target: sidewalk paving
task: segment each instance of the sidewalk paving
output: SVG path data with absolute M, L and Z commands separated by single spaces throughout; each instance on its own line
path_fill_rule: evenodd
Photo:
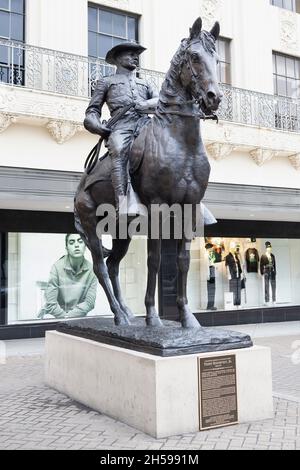
M 255 344 L 271 347 L 273 367 L 274 409 L 273 419 L 255 423 L 232 426 L 215 430 L 175 436 L 165 439 L 155 439 L 113 419 L 93 411 L 75 402 L 69 398 L 47 387 L 44 383 L 44 340 L 19 340 L 5 342 L 7 353 L 7 363 L 0 365 L 0 449 L 83 449 L 116 450 L 155 449 L 166 450 L 245 449 L 300 449 L 300 352 L 300 322 L 285 324 L 253 325 L 229 328 L 251 333 Z

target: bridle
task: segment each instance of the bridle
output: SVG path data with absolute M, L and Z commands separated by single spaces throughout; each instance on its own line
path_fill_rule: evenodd
M 218 124 L 219 119 L 217 115 L 213 113 L 207 116 L 200 108 L 201 104 L 201 100 L 204 101 L 201 92 L 198 94 L 202 97 L 199 99 L 194 98 L 191 100 L 186 101 L 182 104 L 193 104 L 199 106 L 199 112 L 195 112 L 187 113 L 180 111 L 160 111 L 160 114 L 168 114 L 177 115 L 183 117 L 193 117 L 201 120 L 215 120 Z M 191 75 L 191 81 L 194 88 L 198 91 L 198 82 L 200 77 L 194 70 L 190 55 L 189 56 L 188 51 L 193 44 L 200 43 L 200 39 L 195 41 L 191 42 L 185 50 L 185 55 L 181 65 L 181 70 L 185 64 L 185 67 L 190 71 Z

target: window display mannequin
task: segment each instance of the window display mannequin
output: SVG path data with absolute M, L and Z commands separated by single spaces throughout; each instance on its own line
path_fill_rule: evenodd
M 260 270 L 261 274 L 264 278 L 265 296 L 265 303 L 269 303 L 270 299 L 270 285 L 271 283 L 272 295 L 272 303 L 276 302 L 276 262 L 275 257 L 272 253 L 272 246 L 270 242 L 265 242 L 266 252 L 262 256 L 260 262 Z
M 260 260 L 258 251 L 255 246 L 255 242 L 251 242 L 245 254 L 247 273 L 258 273 L 259 266 L 259 262 Z
M 235 241 L 230 243 L 229 253 L 225 259 L 225 264 L 227 268 L 227 272 L 229 281 L 229 288 L 230 292 L 234 292 L 233 293 L 234 306 L 241 306 L 241 285 L 242 269 L 240 261 L 238 254 L 239 250 L 237 250 L 237 245 Z
M 235 253 L 240 263 L 241 269 L 241 290 L 244 290 L 245 297 L 244 299 L 246 304 L 247 302 L 246 282 L 246 271 L 245 260 L 242 254 L 241 247 L 240 243 L 236 243 L 236 246 Z
M 214 265 L 217 261 L 217 259 L 213 244 L 207 243 L 205 246 L 206 250 L 207 260 L 207 293 L 208 297 L 207 310 L 216 310 L 215 303 L 216 281 L 216 269 Z
M 222 262 L 222 254 L 224 250 L 224 246 L 223 241 L 221 238 L 214 238 L 212 242 L 214 246 L 214 250 L 216 259 L 215 258 L 215 263 L 219 263 Z

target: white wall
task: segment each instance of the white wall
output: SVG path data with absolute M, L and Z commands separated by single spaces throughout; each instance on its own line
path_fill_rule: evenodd
M 87 2 L 83 0 L 27 0 L 26 31 L 26 42 L 32 45 L 82 55 L 87 55 L 88 34 L 87 31 Z
M 210 158 L 211 170 L 210 182 L 215 182 L 233 184 L 240 184 L 277 187 L 296 188 L 300 189 L 300 182 L 299 173 L 290 163 L 287 157 L 276 157 L 263 165 L 259 167 L 248 153 L 234 152 L 224 160 L 218 161 Z
M 84 162 L 88 154 L 97 141 L 97 136 L 92 135 L 87 132 L 77 134 L 70 140 L 63 144 L 58 144 L 50 135 L 45 127 L 21 125 L 16 124 L 7 129 L 4 133 L 0 134 L 0 165 L 31 168 L 37 168 L 67 171 L 83 171 Z

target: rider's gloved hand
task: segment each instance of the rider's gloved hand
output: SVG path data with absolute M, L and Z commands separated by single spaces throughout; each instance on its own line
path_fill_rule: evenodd
M 148 110 L 148 105 L 147 101 L 144 101 L 140 100 L 142 101 L 137 101 L 135 104 L 135 110 L 139 112 L 139 111 L 143 112 Z
M 105 123 L 100 123 L 98 127 L 98 132 L 101 137 L 105 139 L 109 139 L 108 138 L 111 132 L 111 129 L 106 126 Z

